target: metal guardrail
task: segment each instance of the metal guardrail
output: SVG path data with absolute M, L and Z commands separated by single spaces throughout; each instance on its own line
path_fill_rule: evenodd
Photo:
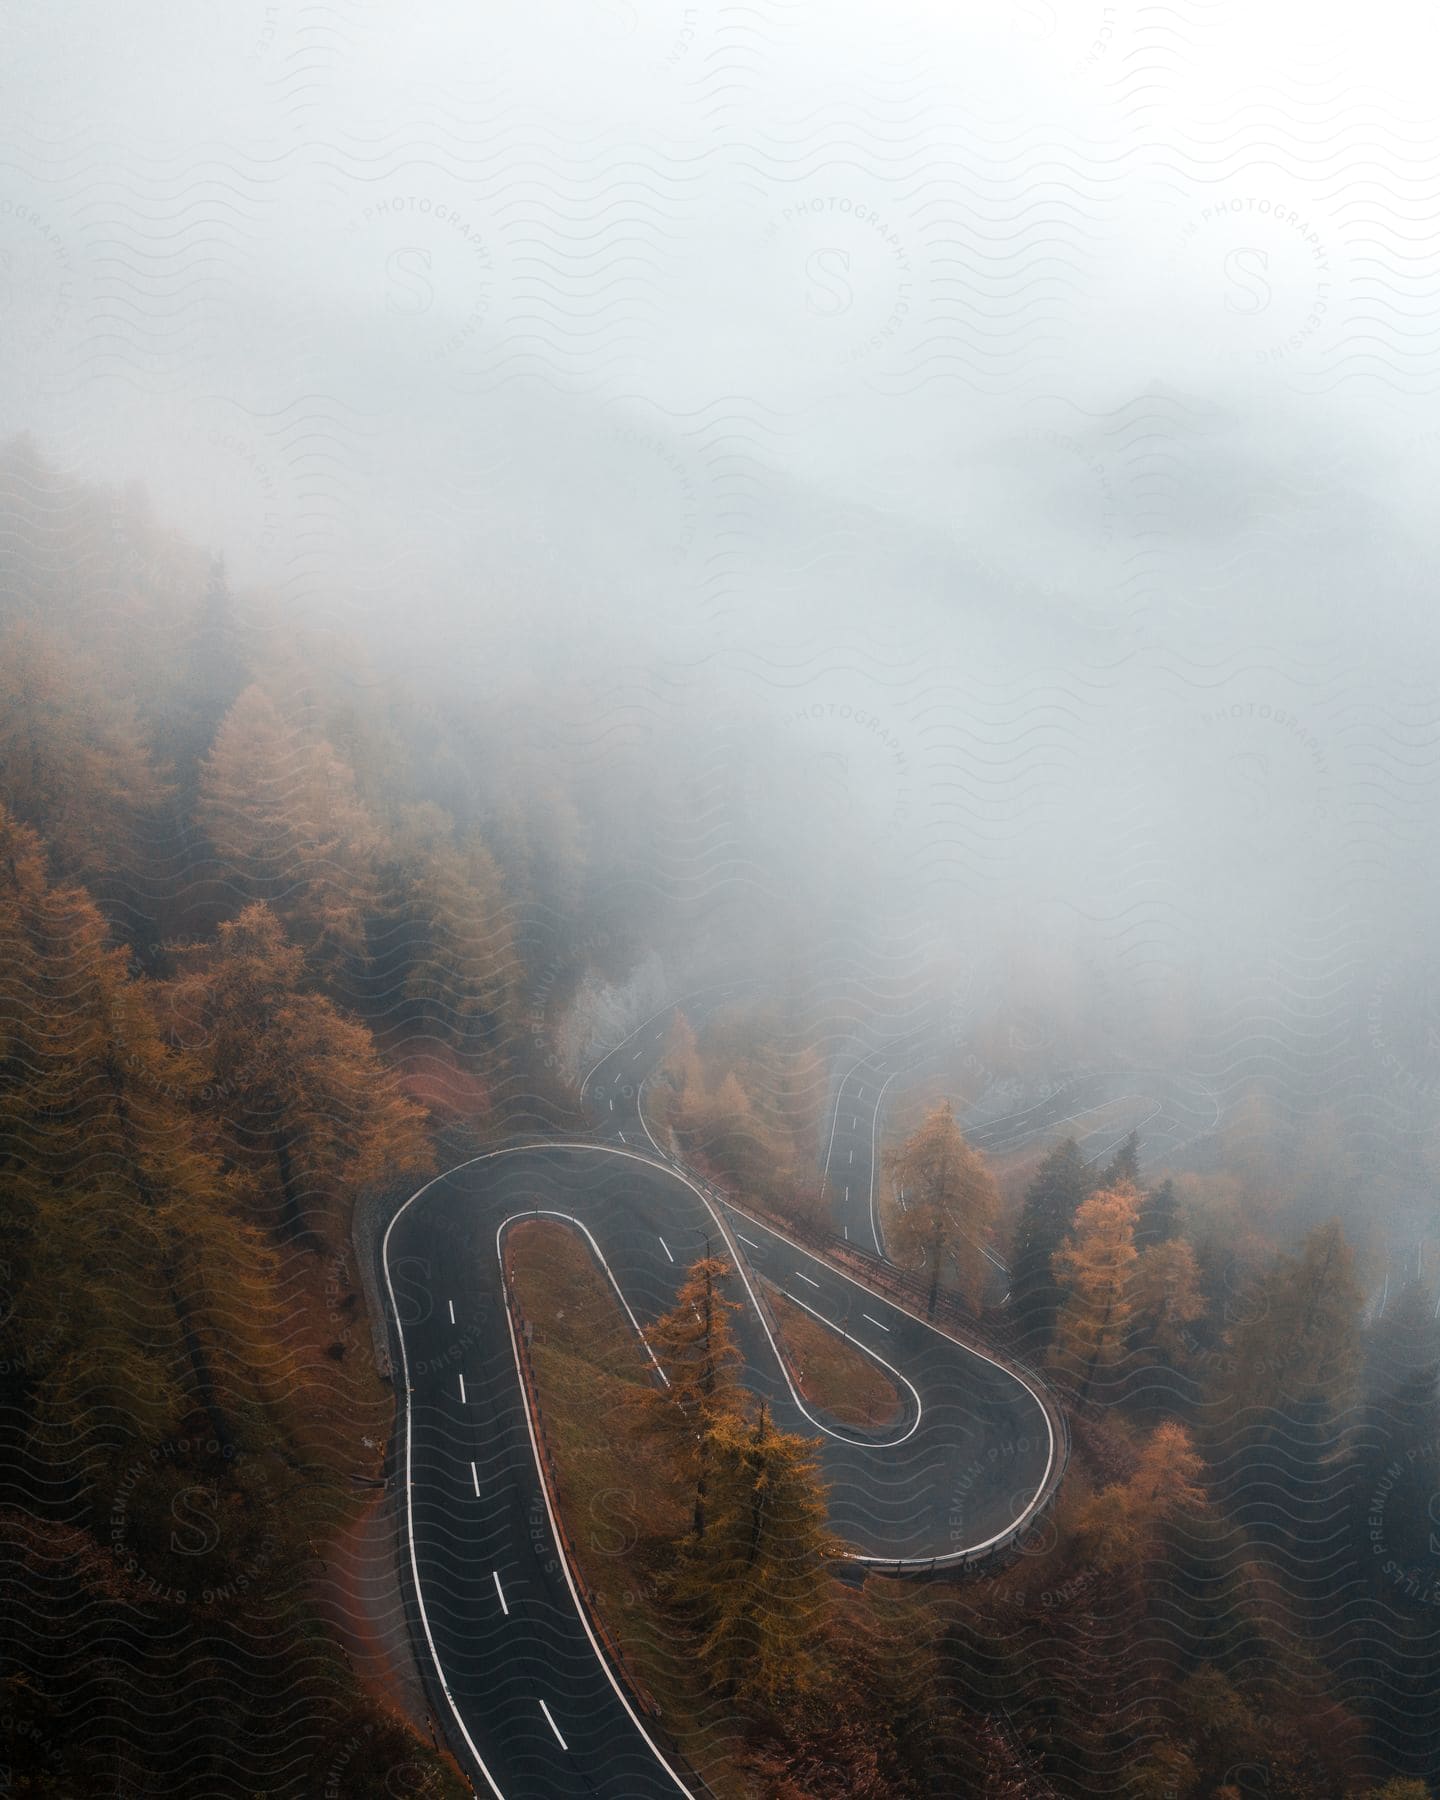
M 868 1570 L 898 1574 L 955 1573 L 985 1565 L 993 1570 L 998 1560 L 1023 1548 L 1025 1538 L 1054 1499 L 1070 1461 L 1072 1443 L 1069 1419 L 1050 1381 L 944 1290 L 938 1295 L 933 1316 L 929 1316 L 929 1282 L 821 1227 L 786 1218 L 730 1196 L 713 1177 L 695 1177 L 709 1200 L 789 1240 L 854 1280 L 911 1311 L 950 1339 L 1000 1365 L 1031 1389 L 1047 1418 L 1055 1451 L 1044 1485 L 1022 1517 L 998 1537 L 973 1551 L 925 1561 L 865 1562 Z M 677 1164 L 684 1166 L 678 1145 L 669 1133 Z

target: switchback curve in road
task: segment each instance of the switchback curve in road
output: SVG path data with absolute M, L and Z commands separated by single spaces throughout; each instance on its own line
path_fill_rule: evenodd
M 638 1329 L 669 1308 L 689 1264 L 707 1249 L 723 1250 L 735 1265 L 745 1382 L 769 1401 L 779 1426 L 821 1435 L 833 1526 L 863 1566 L 957 1562 L 1008 1538 L 1045 1496 L 1058 1454 L 1046 1410 L 1021 1376 L 952 1339 L 770 1226 L 726 1205 L 680 1168 L 631 1141 L 517 1143 L 477 1157 L 431 1180 L 400 1208 L 384 1232 L 380 1261 L 398 1347 L 404 1530 L 416 1623 L 441 1696 L 485 1791 L 512 1800 L 601 1795 L 622 1800 L 689 1792 L 593 1635 L 560 1543 L 525 1398 L 503 1268 L 503 1234 L 519 1217 L 560 1214 L 581 1231 Z M 899 1423 L 873 1432 L 842 1428 L 803 1402 L 769 1332 L 759 1278 L 788 1293 L 900 1377 L 903 1411 Z M 602 1082 L 599 1136 L 642 1137 L 637 1095 L 664 1031 L 641 1057 L 626 1048 L 632 1093 L 615 1112 Z

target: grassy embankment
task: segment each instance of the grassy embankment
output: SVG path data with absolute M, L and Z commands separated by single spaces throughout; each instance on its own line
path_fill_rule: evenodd
M 895 1423 L 902 1414 L 901 1396 L 894 1383 L 873 1360 L 849 1344 L 844 1337 L 776 1291 L 771 1294 L 771 1307 L 784 1352 L 799 1391 L 808 1404 L 824 1412 L 833 1421 L 843 1426 L 875 1429 Z
M 559 1508 L 579 1565 L 610 1637 L 618 1642 L 635 1679 L 660 1709 L 660 1723 L 721 1800 L 756 1800 L 779 1793 L 807 1797 L 841 1793 L 910 1795 L 922 1792 L 927 1762 L 937 1688 L 933 1646 L 939 1621 L 931 1605 L 938 1588 L 870 1578 L 861 1594 L 831 1583 L 834 1617 L 820 1692 L 785 1719 L 745 1717 L 710 1691 L 691 1636 L 667 1606 L 661 1583 L 675 1544 L 689 1528 L 690 1496 L 634 1424 L 637 1398 L 651 1387 L 650 1365 L 604 1274 L 581 1239 L 558 1222 L 538 1221 L 517 1225 L 506 1240 L 507 1268 L 533 1335 L 531 1357 L 547 1441 L 556 1466 Z M 825 1339 L 810 1373 L 821 1405 L 865 1393 L 878 1417 L 882 1396 L 871 1380 L 875 1367 L 818 1325 Z M 809 1337 L 799 1336 L 789 1346 L 803 1357 Z M 799 1308 L 786 1309 L 807 1327 L 813 1324 Z
M 596 1595 L 602 1617 L 640 1683 L 660 1710 L 661 1723 L 719 1796 L 738 1800 L 754 1791 L 746 1777 L 741 1729 L 728 1708 L 711 1697 L 688 1636 L 666 1609 L 659 1587 L 670 1543 L 684 1534 L 689 1518 L 689 1497 L 635 1426 L 637 1398 L 651 1386 L 650 1363 L 605 1278 L 580 1237 L 559 1223 L 538 1221 L 516 1225 L 506 1238 L 506 1267 L 533 1335 L 531 1356 L 546 1435 L 556 1465 L 559 1508 L 586 1581 Z

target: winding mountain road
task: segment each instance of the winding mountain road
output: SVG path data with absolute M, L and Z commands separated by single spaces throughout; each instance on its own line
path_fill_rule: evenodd
M 504 1234 L 518 1219 L 554 1215 L 582 1233 L 638 1328 L 670 1308 L 688 1265 L 709 1247 L 729 1255 L 746 1384 L 770 1401 L 778 1425 L 821 1437 L 833 1527 L 852 1547 L 855 1564 L 932 1566 L 969 1557 L 1015 1534 L 1049 1492 L 1059 1455 L 1049 1416 L 1026 1381 L 704 1189 L 649 1137 L 640 1093 L 662 1050 L 669 1007 L 608 1053 L 586 1078 L 583 1091 L 597 1122 L 593 1139 L 509 1145 L 443 1173 L 399 1210 L 383 1237 L 382 1267 L 398 1351 L 400 1473 L 414 1624 L 438 1704 L 481 1792 L 521 1800 L 592 1796 L 629 1800 L 691 1792 L 594 1639 L 557 1538 L 525 1403 L 503 1273 Z M 762 1276 L 885 1366 L 902 1397 L 901 1418 L 882 1430 L 847 1429 L 800 1400 L 769 1332 Z M 854 1161 L 856 1192 L 870 1183 L 869 1152 Z

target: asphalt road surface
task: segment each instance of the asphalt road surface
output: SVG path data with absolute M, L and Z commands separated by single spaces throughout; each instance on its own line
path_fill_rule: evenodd
M 597 1121 L 595 1141 L 516 1145 L 446 1172 L 410 1199 L 386 1231 L 382 1263 L 399 1342 L 397 1377 L 402 1387 L 401 1463 L 416 1626 L 478 1791 L 523 1800 L 592 1796 L 629 1800 L 688 1792 L 595 1643 L 560 1554 L 531 1436 L 503 1286 L 501 1248 L 508 1225 L 521 1218 L 556 1214 L 582 1232 L 639 1326 L 670 1308 L 688 1265 L 709 1247 L 734 1261 L 733 1297 L 747 1303 L 736 1319 L 747 1384 L 770 1401 L 778 1424 L 821 1437 L 833 1525 L 862 1564 L 956 1560 L 1007 1533 L 1043 1492 L 1057 1452 L 1043 1408 L 1023 1381 L 705 1192 L 661 1153 L 645 1127 L 641 1090 L 659 1055 L 670 1008 L 609 1053 L 587 1078 L 584 1095 Z M 799 1399 L 754 1300 L 764 1276 L 884 1365 L 902 1396 L 902 1417 L 881 1430 L 846 1429 Z

